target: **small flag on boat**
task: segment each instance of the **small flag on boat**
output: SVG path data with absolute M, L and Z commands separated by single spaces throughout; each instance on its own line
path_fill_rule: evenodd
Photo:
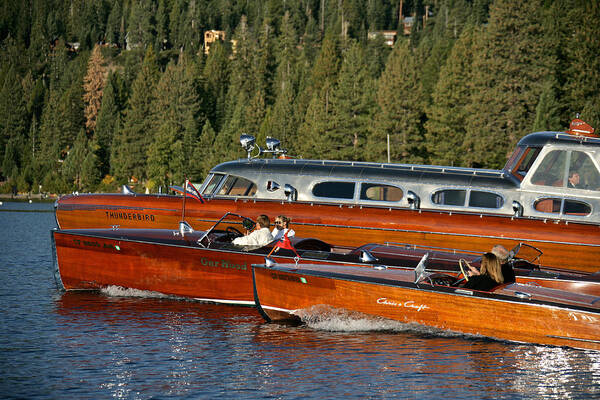
M 268 255 L 269 256 L 275 251 L 276 251 L 281 248 L 286 249 L 292 250 L 299 259 L 300 257 L 288 237 L 288 232 L 286 231 L 282 237 L 277 241 L 275 245 L 271 251 Z

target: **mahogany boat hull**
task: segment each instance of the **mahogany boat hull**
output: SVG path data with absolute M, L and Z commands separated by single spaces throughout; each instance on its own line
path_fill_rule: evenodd
M 450 288 L 439 290 L 432 286 L 412 283 L 411 273 L 405 273 L 396 280 L 379 277 L 377 270 L 366 276 L 357 275 L 358 268 L 334 269 L 321 265 L 301 266 L 297 268 L 283 266 L 271 268 L 255 265 L 253 271 L 255 298 L 260 311 L 267 321 L 296 320 L 302 315 L 309 315 L 312 311 L 319 312 L 324 306 L 407 323 L 415 323 L 439 329 L 511 341 L 600 350 L 600 311 L 594 303 L 595 297 L 565 293 L 570 305 L 536 300 L 537 294 L 526 300 L 515 296 L 513 292 L 528 288 L 518 284 L 509 285 L 495 294 Z M 577 307 L 578 302 L 588 304 L 588 307 Z
M 207 229 L 227 211 L 238 213 L 254 218 L 266 212 L 273 216 L 283 214 L 292 218 L 295 231 L 303 237 L 317 237 L 327 242 L 338 245 L 355 246 L 371 242 L 379 243 L 392 242 L 413 243 L 419 245 L 448 247 L 481 252 L 489 251 L 493 245 L 500 244 L 510 248 L 521 242 L 526 242 L 542 250 L 541 264 L 548 267 L 557 266 L 567 269 L 592 273 L 600 271 L 600 226 L 593 224 L 511 217 L 497 215 L 418 210 L 333 204 L 241 199 L 234 200 L 214 198 L 202 203 L 191 200 L 186 202 L 185 219 L 197 230 Z M 64 196 L 57 202 L 56 217 L 60 229 L 107 228 L 117 225 L 123 228 L 151 228 L 176 229 L 181 218 L 182 198 L 177 196 L 147 195 L 94 194 Z
M 99 289 L 113 285 L 214 302 L 254 305 L 249 261 L 262 262 L 264 257 L 247 255 L 241 252 L 225 252 L 189 246 L 184 243 L 180 245 L 154 243 L 132 240 L 110 238 L 60 231 L 52 231 L 56 251 L 55 260 L 65 290 Z
M 211 246 L 205 247 L 197 244 L 204 232 L 198 231 L 182 236 L 179 231 L 154 229 L 92 229 L 86 230 L 52 230 L 52 237 L 56 266 L 65 290 L 97 289 L 113 285 L 217 302 L 253 305 L 252 282 L 249 266 L 253 263 L 262 263 L 274 244 L 257 249 L 240 248 L 220 239 L 225 233 L 214 233 Z M 384 264 L 397 269 L 412 270 L 425 253 L 429 255 L 429 268 L 452 273 L 458 273 L 459 258 L 476 262 L 476 255 L 402 246 L 367 244 L 354 249 L 344 248 L 332 248 L 326 243 L 310 238 L 293 238 L 298 252 L 304 261 L 335 265 L 359 262 L 361 253 L 365 250 Z M 572 274 L 526 269 L 517 260 L 517 282 L 543 287 L 555 288 L 600 296 L 600 280 L 581 274 Z M 289 250 L 282 249 L 270 257 L 276 262 L 291 262 L 295 254 Z M 369 263 L 360 265 L 371 268 Z

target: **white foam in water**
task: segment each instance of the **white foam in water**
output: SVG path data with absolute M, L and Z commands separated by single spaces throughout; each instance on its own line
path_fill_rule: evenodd
M 152 298 L 172 298 L 170 296 L 157 292 L 141 290 L 121 287 L 121 286 L 112 285 L 105 288 L 101 289 L 101 293 L 113 297 L 129 297 Z
M 319 330 L 335 332 L 363 332 L 376 331 L 399 332 L 413 332 L 446 337 L 478 337 L 478 335 L 472 335 L 429 327 L 414 323 L 405 323 L 346 310 L 334 308 L 323 305 L 319 305 L 306 309 L 301 309 L 294 312 L 308 327 Z

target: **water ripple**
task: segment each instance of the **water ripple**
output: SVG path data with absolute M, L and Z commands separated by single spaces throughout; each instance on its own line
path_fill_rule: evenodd
M 45 212 L 2 212 L 0 216 L 0 228 L 3 239 L 0 255 L 0 390 L 6 398 L 96 399 L 101 398 L 147 399 L 154 398 L 242 398 L 255 399 L 302 398 L 311 399 L 334 398 L 508 399 L 523 398 L 548 399 L 584 399 L 600 397 L 600 353 L 542 346 L 520 345 L 435 331 L 381 320 L 355 319 L 339 315 L 333 318 L 316 317 L 307 324 L 298 326 L 265 324 L 253 308 L 216 305 L 180 300 L 151 293 L 112 288 L 103 292 L 62 292 L 57 289 L 53 277 L 49 230 L 55 226 L 53 214 Z

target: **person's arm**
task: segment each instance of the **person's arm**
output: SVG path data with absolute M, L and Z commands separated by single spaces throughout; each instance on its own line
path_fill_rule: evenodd
M 256 231 L 254 231 L 245 236 L 239 237 L 235 239 L 234 239 L 232 243 L 238 245 L 249 245 L 254 244 L 255 240 L 254 238 L 256 235 Z

